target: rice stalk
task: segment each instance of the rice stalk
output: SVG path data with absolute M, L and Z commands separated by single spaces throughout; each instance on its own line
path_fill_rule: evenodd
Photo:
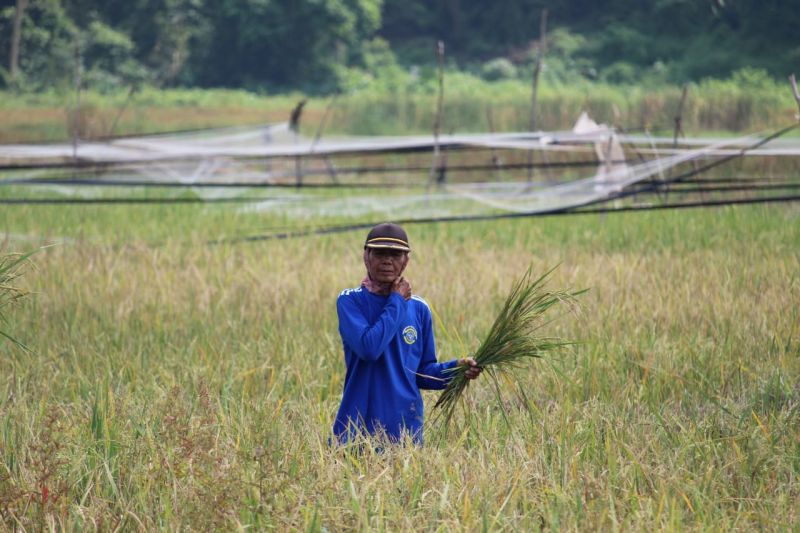
M 35 251 L 24 254 L 9 254 L 0 256 L 0 324 L 7 324 L 8 319 L 5 313 L 6 308 L 15 303 L 28 293 L 15 285 L 15 281 L 21 274 L 22 267 L 28 259 Z M 27 346 L 3 329 L 0 329 L 0 337 L 4 337 L 26 351 L 28 350 Z
M 545 289 L 546 282 L 555 267 L 534 280 L 530 269 L 514 284 L 487 336 L 471 357 L 496 383 L 496 373 L 505 373 L 513 377 L 513 372 L 530 359 L 539 358 L 572 342 L 552 337 L 540 336 L 539 331 L 551 321 L 545 319 L 545 314 L 556 305 L 563 304 L 574 310 L 577 305 L 576 297 L 589 289 L 572 292 L 559 290 L 553 291 Z M 449 370 L 452 376 L 448 385 L 442 392 L 433 409 L 439 411 L 436 418 L 442 417 L 446 432 L 469 381 L 465 374 L 469 367 L 464 364 Z M 497 399 L 501 401 L 499 385 L 496 390 Z

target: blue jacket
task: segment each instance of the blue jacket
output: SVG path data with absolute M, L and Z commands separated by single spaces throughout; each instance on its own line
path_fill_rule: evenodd
M 340 334 L 343 342 L 346 372 L 342 401 L 333 428 L 334 434 L 340 442 L 346 442 L 363 430 L 371 434 L 383 430 L 390 439 L 399 439 L 405 434 L 411 435 L 416 443 L 421 443 L 424 411 L 420 389 L 444 389 L 448 381 L 448 373 L 443 371 L 456 366 L 457 360 L 437 364 L 431 314 L 428 304 L 421 298 L 414 296 L 407 301 L 397 293 L 384 296 L 374 294 L 363 288 L 343 290 L 337 301 Z

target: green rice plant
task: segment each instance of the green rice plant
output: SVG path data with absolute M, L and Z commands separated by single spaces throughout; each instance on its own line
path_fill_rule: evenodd
M 15 303 L 26 295 L 27 291 L 16 286 L 15 282 L 21 274 L 22 269 L 27 260 L 34 252 L 30 252 L 26 254 L 8 254 L 0 257 L 0 323 L 7 324 L 8 320 L 5 312 L 6 308 Z M 29 350 L 26 346 L 3 329 L 0 329 L 0 337 L 4 337 L 25 350 Z
M 494 382 L 497 398 L 501 400 L 497 375 L 502 372 L 514 378 L 513 371 L 532 358 L 540 358 L 549 353 L 573 342 L 552 337 L 540 336 L 539 330 L 552 321 L 545 319 L 545 314 L 554 306 L 564 304 L 573 309 L 577 306 L 576 297 L 589 289 L 572 292 L 560 290 L 552 291 L 544 287 L 554 268 L 534 280 L 531 267 L 513 286 L 489 332 L 472 357 Z M 445 433 L 450 424 L 468 383 L 466 375 L 469 365 L 459 365 L 450 370 L 452 377 L 448 385 L 442 392 L 434 407 L 440 409 L 439 416 L 443 419 Z

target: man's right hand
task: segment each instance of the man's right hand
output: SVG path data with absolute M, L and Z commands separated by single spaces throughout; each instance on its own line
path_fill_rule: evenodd
M 394 281 L 391 288 L 392 292 L 396 292 L 402 296 L 405 300 L 409 300 L 412 294 L 411 289 L 411 285 L 405 278 L 401 276 Z

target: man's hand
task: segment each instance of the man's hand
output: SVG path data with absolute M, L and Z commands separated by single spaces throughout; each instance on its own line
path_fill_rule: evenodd
M 468 365 L 466 366 L 470 367 L 465 371 L 465 375 L 467 379 L 471 380 L 475 379 L 479 376 L 483 369 L 483 368 L 479 366 L 473 358 L 469 357 L 467 358 L 463 358 L 458 361 L 458 366 Z
M 400 294 L 405 300 L 409 300 L 412 294 L 411 289 L 411 285 L 404 277 L 400 276 L 392 283 L 392 292 L 396 292 Z

